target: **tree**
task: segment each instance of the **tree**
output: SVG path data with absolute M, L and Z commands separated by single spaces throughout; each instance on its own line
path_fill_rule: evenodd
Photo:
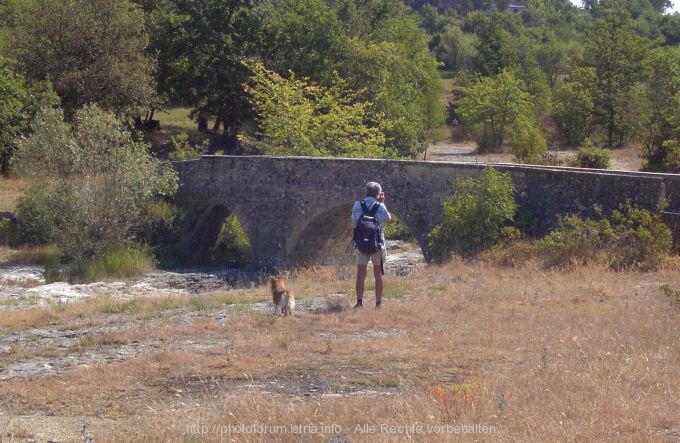
M 579 146 L 588 136 L 592 121 L 594 109 L 594 101 L 593 92 L 596 79 L 596 74 L 594 68 L 574 68 L 568 79 L 558 84 L 555 90 L 553 98 L 553 116 L 556 126 L 557 132 L 566 144 L 572 146 Z
M 677 118 L 677 106 L 676 97 L 680 92 L 680 48 L 671 48 L 663 47 L 654 51 L 650 58 L 651 74 L 646 88 L 648 108 L 647 118 L 643 120 L 644 129 L 642 133 L 644 168 L 648 170 L 657 171 L 669 170 L 677 173 L 680 164 L 673 164 L 673 157 L 677 158 L 672 149 L 673 132 L 678 130 L 672 119 Z
M 608 0 L 599 5 L 601 16 L 596 18 L 588 32 L 585 44 L 585 64 L 595 69 L 597 82 L 594 94 L 596 115 L 600 124 L 605 128 L 607 148 L 614 147 L 617 139 L 621 140 L 625 138 L 630 129 L 617 123 L 618 115 L 621 111 L 621 103 L 630 96 L 629 92 L 636 83 L 644 79 L 644 60 L 651 46 L 649 41 L 633 32 L 630 14 L 624 8 L 621 0 Z
M 228 134 L 234 135 L 243 122 L 252 117 L 252 111 L 241 86 L 248 80 L 248 70 L 240 63 L 259 51 L 260 19 L 255 8 L 258 0 L 183 0 L 174 2 L 163 2 L 147 5 L 151 40 L 148 51 L 158 56 L 159 89 L 172 102 L 192 107 L 192 114 L 198 121 L 199 130 L 206 128 L 208 117 L 216 118 L 212 130 L 217 131 L 221 128 Z
M 385 137 L 376 124 L 381 120 L 371 112 L 372 108 L 370 104 L 365 102 L 353 102 L 338 94 L 335 90 L 312 84 L 304 79 L 300 80 L 293 75 L 289 79 L 285 79 L 275 72 L 267 70 L 260 64 L 253 64 L 252 85 L 247 90 L 258 113 L 258 122 L 262 133 L 269 145 L 268 149 L 278 154 L 322 156 L 369 157 L 388 157 L 384 147 Z
M 31 188 L 19 199 L 16 216 L 25 239 L 37 243 L 54 242 L 60 247 L 63 263 L 81 263 L 102 258 L 109 252 L 134 244 L 136 231 L 145 223 L 145 207 L 150 201 L 173 195 L 177 187 L 176 175 L 171 166 L 152 157 L 146 145 L 133 141 L 121 122 L 112 115 L 92 106 L 75 111 L 73 126 L 65 122 L 62 111 L 54 109 L 43 110 L 35 119 L 31 136 L 20 142 L 16 158 L 18 172 L 32 181 Z
M 263 3 L 259 9 L 263 16 L 261 57 L 266 63 L 267 67 L 280 73 L 295 72 L 297 76 L 313 78 L 315 82 L 329 87 L 335 80 L 332 75 L 344 58 L 348 36 L 336 11 L 324 0 L 282 0 L 277 2 Z
M 29 85 L 25 78 L 16 72 L 8 61 L 0 54 L 0 114 L 0 168 L 4 174 L 9 171 L 11 159 L 16 149 L 16 138 L 27 133 L 32 119 L 41 106 L 53 106 L 58 103 L 58 99 L 51 90 L 48 83 L 40 83 L 33 85 Z
M 301 77 L 308 77 L 313 83 L 336 90 L 338 94 L 357 98 L 360 102 L 372 103 L 377 116 L 383 116 L 380 128 L 386 139 L 385 145 L 389 151 L 403 157 L 412 157 L 426 148 L 429 130 L 443 120 L 443 111 L 438 101 L 441 90 L 436 61 L 428 49 L 428 37 L 418 25 L 418 21 L 410 14 L 401 0 L 371 0 L 367 2 L 314 0 L 295 1 L 284 0 L 264 9 L 263 42 L 264 46 L 263 61 L 266 67 L 282 74 L 289 70 Z
M 531 98 L 524 88 L 523 83 L 519 80 L 509 71 L 504 71 L 494 77 L 483 77 L 466 91 L 466 95 L 458 101 L 458 110 L 461 116 L 461 122 L 464 127 L 473 130 L 477 135 L 477 143 L 480 151 L 499 149 L 504 144 L 508 132 L 520 116 L 531 115 Z
M 516 121 L 510 132 L 510 139 L 509 144 L 514 155 L 517 161 L 521 163 L 539 164 L 543 155 L 547 149 L 547 141 L 540 129 L 535 123 L 525 116 L 520 116 Z
M 148 39 L 144 29 L 144 17 L 141 10 L 128 0 L 37 0 L 27 3 L 10 38 L 8 49 L 17 60 L 19 69 L 30 79 L 36 81 L 50 80 L 68 117 L 85 104 L 97 104 L 103 109 L 119 114 L 137 115 L 153 103 L 155 91 L 153 76 L 153 60 L 144 53 Z
M 473 32 L 477 37 L 477 48 L 478 57 L 475 65 L 476 71 L 485 76 L 491 76 L 496 75 L 518 63 L 520 54 L 515 44 L 516 37 L 508 29 L 508 18 L 503 13 L 495 13 L 490 16 L 477 12 L 469 15 L 463 28 L 463 32 Z
M 472 34 L 467 34 L 462 31 L 459 26 L 453 25 L 449 25 L 440 36 L 440 41 L 436 49 L 440 59 L 444 64 L 445 68 L 456 72 L 471 68 L 477 56 L 477 37 Z

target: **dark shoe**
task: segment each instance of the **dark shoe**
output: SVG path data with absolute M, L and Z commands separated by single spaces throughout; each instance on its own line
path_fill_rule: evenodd
M 375 307 L 377 308 L 375 309 L 380 309 L 382 306 L 382 301 L 377 301 Z
M 362 300 L 358 300 L 354 306 L 352 307 L 355 308 L 363 308 Z

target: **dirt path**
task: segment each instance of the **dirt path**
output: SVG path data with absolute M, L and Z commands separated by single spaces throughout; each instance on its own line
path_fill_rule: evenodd
M 514 163 L 514 156 L 510 153 L 493 153 L 477 154 L 476 143 L 470 142 L 458 142 L 442 141 L 428 148 L 425 159 L 431 161 L 454 162 L 477 163 L 485 164 L 490 163 Z M 628 147 L 630 148 L 612 150 L 612 170 L 633 171 L 640 171 L 642 166 L 639 147 Z M 566 165 L 565 160 L 567 157 L 576 155 L 574 150 L 554 151 L 555 155 Z

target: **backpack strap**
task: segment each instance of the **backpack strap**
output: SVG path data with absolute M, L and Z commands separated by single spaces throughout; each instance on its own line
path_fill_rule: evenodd
M 366 202 L 365 200 L 361 200 L 361 205 L 363 213 L 362 215 L 366 215 L 367 214 L 373 217 L 375 217 L 376 214 L 380 206 L 380 204 L 377 200 L 375 201 L 370 209 L 367 207 Z

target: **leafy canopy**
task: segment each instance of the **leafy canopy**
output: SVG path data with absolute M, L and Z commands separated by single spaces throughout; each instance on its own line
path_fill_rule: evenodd
M 252 85 L 245 87 L 259 116 L 257 119 L 262 135 L 270 145 L 269 150 L 277 154 L 318 156 L 374 157 L 375 158 L 389 156 L 384 146 L 385 138 L 376 123 L 380 124 L 380 115 L 373 115 L 371 104 L 364 102 L 352 101 L 335 88 L 327 88 L 313 84 L 305 79 L 297 79 L 293 74 L 287 79 L 259 64 L 252 64 Z

